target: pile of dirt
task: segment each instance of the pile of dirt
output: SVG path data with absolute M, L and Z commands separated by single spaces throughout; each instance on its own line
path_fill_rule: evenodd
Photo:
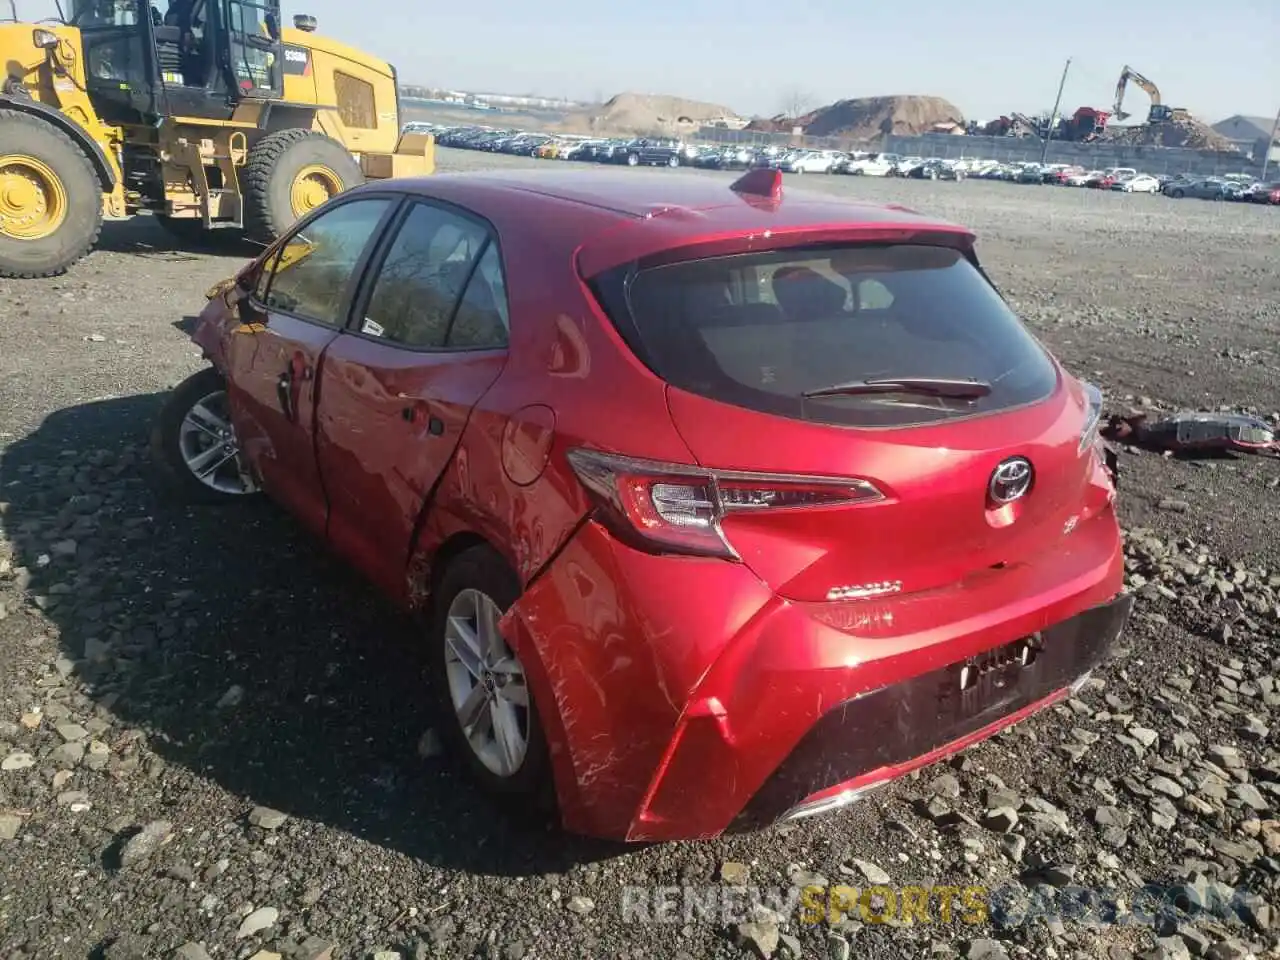
M 796 118 L 776 117 L 769 120 L 754 120 L 748 128 L 773 132 L 789 132 L 798 125 L 806 136 L 841 137 L 857 141 L 872 141 L 891 135 L 913 135 L 931 132 L 940 127 L 964 126 L 965 120 L 960 110 L 943 97 L 900 95 L 847 99 L 838 101 Z
M 596 109 L 566 118 L 566 123 L 581 128 L 586 132 L 671 136 L 691 132 L 709 121 L 737 117 L 736 112 L 725 106 L 671 96 L 625 92 L 616 95 Z
M 1124 127 L 1116 126 L 1108 128 L 1104 138 L 1106 142 L 1140 146 L 1177 147 L 1235 153 L 1240 152 L 1236 145 L 1216 132 L 1207 124 L 1189 115 L 1180 115 L 1166 122 L 1153 124 L 1142 124 Z

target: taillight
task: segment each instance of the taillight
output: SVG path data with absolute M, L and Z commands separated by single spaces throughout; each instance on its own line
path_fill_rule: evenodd
M 567 458 L 584 486 L 593 493 L 606 512 L 604 517 L 616 534 L 650 549 L 737 559 L 737 555 L 722 533 L 721 522 L 729 515 L 748 512 L 805 509 L 873 502 L 885 497 L 872 483 L 861 479 L 796 476 L 702 469 L 686 465 L 649 461 L 579 448 L 568 451 Z
M 1099 432 L 1104 400 L 1101 390 L 1093 384 L 1082 381 L 1086 404 L 1086 417 L 1079 442 L 1078 453 L 1082 454 L 1096 443 L 1099 438 Z

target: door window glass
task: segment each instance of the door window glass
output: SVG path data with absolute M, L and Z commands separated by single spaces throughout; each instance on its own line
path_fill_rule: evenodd
M 428 349 L 445 347 L 449 323 L 459 298 L 487 239 L 486 230 L 477 223 L 442 209 L 418 203 L 405 220 L 381 267 L 360 326 L 361 333 L 407 346 Z
M 508 340 L 509 322 L 504 280 L 497 245 L 492 243 L 485 250 L 465 291 L 447 336 L 447 345 L 452 348 L 489 349 L 506 347 Z
M 367 199 L 344 203 L 312 221 L 286 241 L 271 268 L 272 277 L 267 288 L 265 303 L 267 307 L 328 325 L 339 326 L 343 322 L 340 312 L 356 267 L 364 250 L 391 202 L 387 199 Z

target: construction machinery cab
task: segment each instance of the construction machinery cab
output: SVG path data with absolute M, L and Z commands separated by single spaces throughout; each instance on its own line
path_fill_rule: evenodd
M 220 121 L 230 118 L 237 102 L 245 98 L 278 99 L 283 95 L 283 55 L 279 0 L 170 0 L 164 13 L 147 0 L 82 0 L 75 5 L 71 23 L 80 29 L 84 48 L 86 84 L 104 122 L 123 124 L 151 124 L 163 116 L 187 116 Z

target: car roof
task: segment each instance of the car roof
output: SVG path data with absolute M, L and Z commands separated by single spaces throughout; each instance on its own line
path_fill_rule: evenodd
M 892 229 L 948 235 L 959 246 L 973 242 L 973 235 L 967 229 L 896 204 L 882 205 L 815 191 L 796 189 L 785 178 L 779 198 L 732 190 L 735 180 L 703 174 L 644 170 L 556 170 L 512 168 L 383 181 L 368 184 L 379 190 L 393 189 L 454 203 L 493 222 L 502 234 L 504 224 L 538 223 L 560 214 L 582 225 L 575 246 L 595 252 L 584 275 L 630 259 L 715 238 L 805 234 L 809 230 L 829 236 L 836 230 L 851 241 Z M 632 227 L 621 233 L 608 227 Z

